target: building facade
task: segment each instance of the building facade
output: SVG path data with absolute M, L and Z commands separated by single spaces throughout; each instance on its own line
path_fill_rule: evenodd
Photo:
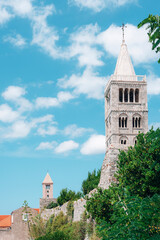
M 108 188 L 111 182 L 115 181 L 114 175 L 117 169 L 116 166 L 118 158 L 119 150 L 127 149 L 130 146 L 134 146 L 136 143 L 136 137 L 140 131 L 141 132 L 146 133 L 148 130 L 148 117 L 147 94 L 147 87 L 146 76 L 140 76 L 136 75 L 128 52 L 127 46 L 123 40 L 114 73 L 110 78 L 107 84 L 105 91 L 105 110 L 106 148 L 106 152 L 102 167 L 100 180 L 99 187 Z
M 0 240 L 26 240 L 30 239 L 29 236 L 29 221 L 39 213 L 39 209 L 35 209 L 27 207 L 27 208 L 22 207 L 12 212 L 11 215 L 5 216 L 0 216 Z

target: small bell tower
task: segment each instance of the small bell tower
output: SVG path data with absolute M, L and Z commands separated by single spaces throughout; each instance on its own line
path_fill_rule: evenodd
M 53 182 L 48 172 L 43 182 L 42 183 L 43 193 L 43 197 L 44 199 L 48 199 L 53 198 Z
M 45 209 L 43 208 L 46 207 L 52 202 L 56 203 L 57 201 L 57 199 L 53 198 L 53 182 L 48 172 L 45 177 L 43 182 L 42 183 L 42 187 L 43 195 L 41 199 L 40 197 L 40 210 L 41 210 Z

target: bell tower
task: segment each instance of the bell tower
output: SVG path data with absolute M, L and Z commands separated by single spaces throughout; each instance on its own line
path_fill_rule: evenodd
M 147 87 L 146 76 L 140 76 L 136 75 L 128 52 L 127 46 L 123 37 L 123 39 L 114 74 L 110 78 L 105 89 L 105 118 L 106 140 L 106 152 L 102 167 L 100 180 L 99 187 L 108 188 L 111 182 L 115 181 L 114 174 L 116 171 L 116 163 L 118 159 L 119 150 L 126 149 L 130 146 L 134 146 L 136 143 L 136 137 L 140 131 L 141 132 L 146 133 L 148 130 L 148 117 L 147 94 Z
M 51 202 L 55 203 L 58 201 L 54 198 L 53 197 L 53 182 L 48 172 L 45 177 L 43 183 L 42 181 L 42 185 L 43 195 L 41 199 L 40 197 L 40 210 L 42 210 L 50 204 Z

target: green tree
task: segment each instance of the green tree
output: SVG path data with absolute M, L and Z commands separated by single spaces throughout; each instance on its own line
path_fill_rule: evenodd
M 149 29 L 148 36 L 149 36 L 149 40 L 152 44 L 152 50 L 155 50 L 157 54 L 159 51 L 160 53 L 160 16 L 156 15 L 157 16 L 151 15 L 149 15 L 148 18 L 144 19 L 143 21 L 138 24 L 138 28 L 142 27 L 143 25 L 147 24 L 147 29 Z M 159 58 L 158 63 L 160 63 L 160 59 Z
M 109 222 L 102 222 L 98 227 L 99 232 L 102 239 L 107 240 L 122 240 L 126 239 L 127 240 L 131 239 L 140 240 L 146 240 L 153 239 L 150 237 L 160 236 L 160 196 L 156 194 L 151 198 L 147 197 L 143 199 L 139 197 L 126 197 L 124 201 L 124 199 L 117 202 L 113 207 L 113 213 L 111 217 Z
M 84 195 L 88 194 L 89 192 L 95 188 L 97 188 L 98 185 L 100 180 L 101 170 L 98 170 L 97 173 L 95 169 L 92 173 L 88 172 L 88 176 L 87 179 L 82 182 L 82 190 Z
M 119 157 L 118 166 L 118 170 L 116 175 L 117 181 L 118 179 L 118 184 L 122 189 L 126 188 L 129 190 L 130 194 L 134 196 L 137 195 L 142 197 L 153 196 L 155 193 L 160 194 L 160 137 L 160 130 L 159 128 L 156 130 L 151 129 L 147 134 L 140 133 L 137 137 L 137 143 L 134 147 L 130 147 L 127 152 L 123 151 L 120 152 Z
M 70 236 L 67 236 L 64 232 L 60 231 L 57 231 L 53 234 L 47 234 L 44 236 L 38 238 L 35 240 L 72 240 L 68 237 Z
M 58 203 L 52 202 L 51 203 L 50 202 L 46 208 L 48 209 L 51 209 L 57 207 L 58 205 Z
M 82 193 L 81 192 L 77 192 L 77 194 L 75 191 L 69 190 L 66 188 L 61 190 L 60 195 L 57 199 L 57 203 L 61 206 L 62 205 L 66 202 L 71 201 L 69 200 L 74 201 L 81 198 L 82 197 Z

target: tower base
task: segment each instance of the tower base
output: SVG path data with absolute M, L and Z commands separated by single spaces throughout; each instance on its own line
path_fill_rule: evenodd
M 119 151 L 119 149 L 114 148 L 110 148 L 108 149 L 107 149 L 104 160 L 102 165 L 100 181 L 98 186 L 101 188 L 106 189 L 108 189 L 112 182 L 116 182 L 116 177 L 115 179 L 114 175 L 117 170 L 117 163 Z

